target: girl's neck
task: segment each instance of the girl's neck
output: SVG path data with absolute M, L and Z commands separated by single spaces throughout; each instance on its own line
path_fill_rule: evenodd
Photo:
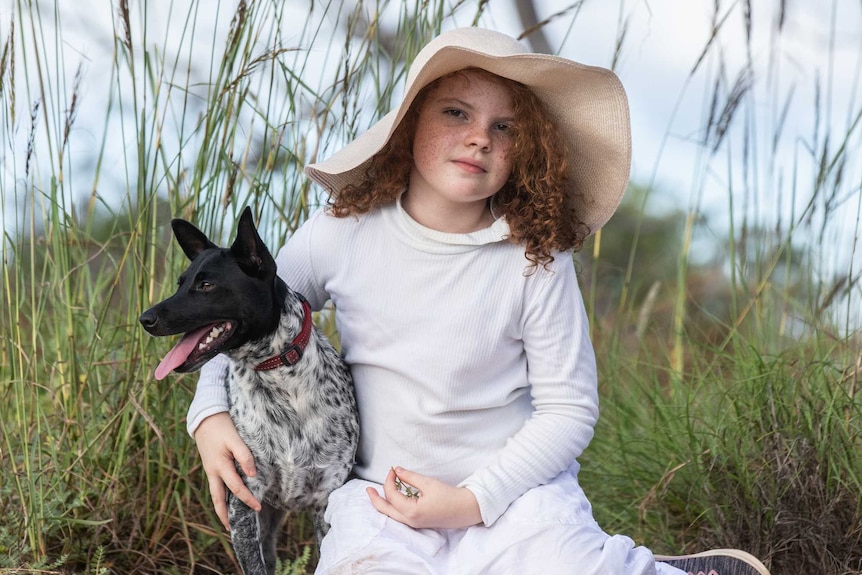
M 492 225 L 496 219 L 490 208 L 489 200 L 473 203 L 441 205 L 432 201 L 427 201 L 417 194 L 411 195 L 408 189 L 401 197 L 401 206 L 412 219 L 423 226 L 433 230 L 448 233 L 469 233 L 484 229 Z

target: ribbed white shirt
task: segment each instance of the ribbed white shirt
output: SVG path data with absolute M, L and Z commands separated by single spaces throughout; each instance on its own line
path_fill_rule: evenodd
M 335 218 L 320 210 L 299 228 L 276 257 L 280 276 L 318 311 L 331 298 L 343 353 L 352 370 L 360 414 L 361 431 L 355 474 L 381 484 L 391 466 L 400 466 L 471 490 L 477 498 L 484 523 L 490 526 L 516 498 L 531 488 L 547 482 L 571 465 L 590 442 L 598 415 L 595 357 L 589 338 L 587 320 L 570 252 L 555 253 L 553 264 L 530 271 L 523 247 L 504 241 L 509 229 L 503 217 L 484 230 L 466 234 L 436 232 L 417 223 L 396 203 L 360 217 Z M 188 416 L 188 428 L 192 434 L 204 417 L 229 409 L 223 376 L 226 359 L 220 356 L 204 366 Z

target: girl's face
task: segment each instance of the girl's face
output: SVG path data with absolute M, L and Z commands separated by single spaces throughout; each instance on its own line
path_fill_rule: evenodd
M 486 208 L 487 199 L 500 190 L 509 178 L 512 167 L 510 152 L 513 143 L 514 109 L 511 91 L 502 84 L 483 74 L 468 69 L 441 81 L 426 98 L 419 109 L 413 144 L 414 165 L 411 172 L 408 191 L 412 203 L 419 201 L 427 208 L 438 208 L 461 213 L 473 211 L 480 215 Z

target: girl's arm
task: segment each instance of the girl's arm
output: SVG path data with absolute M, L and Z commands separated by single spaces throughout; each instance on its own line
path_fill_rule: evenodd
M 546 483 L 571 466 L 591 441 L 598 416 L 598 399 L 595 355 L 589 336 L 589 326 L 572 259 L 570 253 L 556 253 L 550 270 L 538 269 L 533 291 L 529 294 L 523 318 L 523 343 L 527 363 L 533 413 L 523 426 L 496 455 L 488 466 L 478 470 L 459 485 L 473 491 L 481 509 L 483 522 L 488 526 L 496 521 L 512 501 L 533 487 Z
M 201 369 L 195 394 L 188 411 L 187 418 L 187 430 L 190 436 L 194 437 L 198 428 L 205 419 L 215 414 L 229 411 L 229 404 L 226 384 L 228 369 L 228 358 L 223 355 L 218 355 L 204 365 Z

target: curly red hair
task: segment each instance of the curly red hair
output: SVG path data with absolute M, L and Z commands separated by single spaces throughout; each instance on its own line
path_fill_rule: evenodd
M 534 265 L 546 265 L 553 261 L 552 250 L 579 250 L 590 231 L 575 215 L 568 198 L 568 153 L 565 140 L 539 99 L 525 85 L 477 68 L 468 68 L 472 73 L 477 73 L 511 90 L 516 121 L 512 151 L 512 172 L 507 182 L 492 198 L 495 215 L 505 215 L 510 230 L 509 241 L 524 246 L 526 258 Z M 443 80 L 465 71 L 460 70 L 431 82 L 419 92 L 399 125 L 388 142 L 371 160 L 362 183 L 347 186 L 330 197 L 329 206 L 331 213 L 337 217 L 363 214 L 394 201 L 407 185 L 413 164 L 412 148 L 419 111 L 423 103 Z

